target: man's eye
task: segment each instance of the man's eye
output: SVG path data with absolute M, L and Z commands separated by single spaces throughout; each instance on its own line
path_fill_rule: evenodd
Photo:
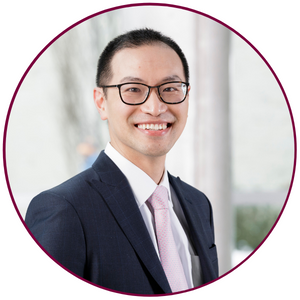
M 129 93 L 137 93 L 141 92 L 141 89 L 138 87 L 129 87 L 125 89 L 124 92 Z
M 129 90 L 127 91 L 135 93 L 140 92 L 140 89 L 136 87 L 132 87 L 134 88 L 129 88 Z
M 174 87 L 168 87 L 164 89 L 163 92 L 175 92 L 178 90 Z

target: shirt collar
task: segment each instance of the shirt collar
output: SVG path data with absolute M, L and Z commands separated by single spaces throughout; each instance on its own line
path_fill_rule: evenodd
M 130 185 L 134 195 L 136 201 L 139 208 L 144 204 L 154 191 L 158 185 L 152 180 L 152 178 L 139 168 L 124 157 L 108 142 L 106 147 L 105 152 L 110 158 L 117 166 L 126 177 Z M 170 187 L 167 172 L 165 167 L 164 175 L 159 185 L 161 185 L 167 188 L 169 197 L 169 200 L 171 200 Z

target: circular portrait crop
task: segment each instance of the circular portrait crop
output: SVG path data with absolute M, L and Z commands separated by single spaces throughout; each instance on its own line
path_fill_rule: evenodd
M 295 134 L 292 114 L 282 86 L 270 65 L 249 41 L 233 29 L 211 16 L 186 8 L 162 4 L 138 4 L 109 9 L 90 16 L 72 25 L 50 42 L 37 56 L 20 81 L 10 105 L 4 136 L 5 145 L 4 157 L 8 187 L 17 212 L 29 233 L 43 251 L 64 269 L 86 282 L 111 291 L 133 295 L 159 295 L 185 292 L 204 286 L 220 279 L 240 265 L 258 250 L 278 221 L 288 199 L 295 170 Z

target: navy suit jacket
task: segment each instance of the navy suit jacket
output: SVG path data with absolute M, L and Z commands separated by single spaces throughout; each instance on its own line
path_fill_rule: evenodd
M 106 154 L 102 151 L 92 167 L 54 188 L 41 193 L 32 200 L 28 208 L 25 221 L 29 229 L 42 248 L 59 263 L 78 276 L 103 287 L 117 291 L 136 294 L 158 294 L 171 293 L 170 287 L 128 182 L 124 175 Z M 183 182 L 178 178 L 169 175 L 169 180 L 178 197 L 188 223 L 192 241 L 200 260 L 203 281 L 206 283 L 218 278 L 218 263 L 214 235 L 212 209 L 209 201 L 203 193 Z

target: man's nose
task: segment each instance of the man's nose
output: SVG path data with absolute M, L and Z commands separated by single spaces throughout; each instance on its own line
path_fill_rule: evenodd
M 168 108 L 166 104 L 161 100 L 157 90 L 156 88 L 151 88 L 147 99 L 145 103 L 141 105 L 141 110 L 145 113 L 150 114 L 154 116 L 158 116 L 163 113 L 167 111 Z

